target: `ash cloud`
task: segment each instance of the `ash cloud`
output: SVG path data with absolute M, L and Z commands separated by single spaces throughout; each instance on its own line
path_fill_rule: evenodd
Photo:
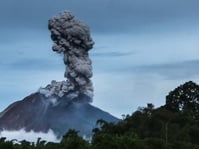
M 89 27 L 76 19 L 72 13 L 68 12 L 62 12 L 59 17 L 55 17 L 49 20 L 48 27 L 51 33 L 51 38 L 54 43 L 52 50 L 56 52 L 64 55 L 64 63 L 66 66 L 66 70 L 64 76 L 68 79 L 62 82 L 52 81 L 50 85 L 48 85 L 44 88 L 40 89 L 40 93 L 46 93 L 47 97 L 54 96 L 62 97 L 65 96 L 70 99 L 73 99 L 82 96 L 86 96 L 91 101 L 93 97 L 93 87 L 92 83 L 90 79 L 92 76 L 92 64 L 88 51 L 93 48 L 94 43 L 90 35 Z

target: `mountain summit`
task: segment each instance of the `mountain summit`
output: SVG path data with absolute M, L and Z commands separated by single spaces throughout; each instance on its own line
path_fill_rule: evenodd
M 80 135 L 85 135 L 89 138 L 92 134 L 92 129 L 96 127 L 96 121 L 99 119 L 103 119 L 109 122 L 116 122 L 119 120 L 108 113 L 101 110 L 95 107 L 90 104 L 79 99 L 80 97 L 75 99 L 71 101 L 66 102 L 66 96 L 59 99 L 51 98 L 52 99 L 47 98 L 41 93 L 37 92 L 27 97 L 20 101 L 14 103 L 7 107 L 4 111 L 0 113 L 0 130 L 16 130 L 25 129 L 27 132 L 32 130 L 36 132 L 48 132 L 50 129 L 59 137 L 63 135 L 70 129 L 75 129 L 80 131 Z M 80 98 L 85 98 L 84 96 Z

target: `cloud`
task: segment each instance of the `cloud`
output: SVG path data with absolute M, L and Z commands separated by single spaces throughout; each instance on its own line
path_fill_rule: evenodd
M 164 77 L 164 78 L 173 80 L 178 79 L 191 79 L 197 77 L 199 77 L 199 68 L 198 70 L 199 64 L 199 60 L 191 60 L 187 61 L 175 62 L 173 63 L 161 64 L 147 65 L 135 68 L 134 70 L 135 70 L 140 73 L 153 74 L 157 74 Z M 133 69 L 132 70 L 133 72 Z
M 91 0 L 81 1 L 70 1 L 60 0 L 59 3 L 52 1 L 43 0 L 27 1 L 23 0 L 19 1 L 6 0 L 8 1 L 0 1 L 0 8 L 1 26 L 9 26 L 12 28 L 23 28 L 27 26 L 34 28 L 40 28 L 44 29 L 47 25 L 47 20 L 58 13 L 66 9 L 73 11 L 76 16 L 88 23 L 92 30 L 99 32 L 113 32 L 128 31 L 130 30 L 137 31 L 139 27 L 140 29 L 148 26 L 150 28 L 152 24 L 160 23 L 165 24 L 165 22 L 176 22 L 180 20 L 184 22 L 184 23 L 195 20 L 199 13 L 199 11 L 197 7 L 199 3 L 197 0 L 185 1 L 187 0 L 181 0 L 180 2 L 177 0 L 149 0 L 151 1 L 143 0 L 126 0 L 122 1 L 118 0 L 107 0 L 95 1 Z
M 150 76 L 158 76 L 168 80 L 191 80 L 195 78 L 199 77 L 199 68 L 198 70 L 199 64 L 199 60 L 182 60 L 178 62 L 175 61 L 171 62 L 168 61 L 164 63 L 160 63 L 148 64 L 146 62 L 142 64 L 134 63 L 136 64 L 130 63 L 128 63 L 127 58 L 123 57 L 122 58 L 122 59 L 113 62 L 110 60 L 103 59 L 103 63 L 98 61 L 94 61 L 95 67 L 99 67 L 96 70 L 97 73 L 103 72 L 107 72 L 111 74 L 114 73 L 120 74 L 122 76 L 126 74 L 130 74 L 133 76 L 140 76 L 140 75 L 144 76 L 148 78 Z
M 12 131 L 4 130 L 0 132 L 0 137 L 6 137 L 8 141 L 9 140 L 15 140 L 15 139 L 19 141 L 25 140 L 31 142 L 37 142 L 37 139 L 40 138 L 43 140 L 50 142 L 58 142 L 60 141 L 55 135 L 52 130 L 49 130 L 48 133 L 38 132 L 32 132 L 34 131 L 27 132 L 23 129 L 16 131 Z
M 114 57 L 120 57 L 132 55 L 135 53 L 133 52 L 116 52 L 112 51 L 110 52 L 95 52 L 91 53 L 91 56 L 96 57 L 109 57 L 107 58 Z
M 37 70 L 41 71 L 54 70 L 54 71 L 59 70 L 64 70 L 65 68 L 63 63 L 59 63 L 58 61 L 52 61 L 54 60 L 53 58 L 51 59 L 33 58 L 25 58 L 23 59 L 19 59 L 13 62 L 2 65 L 5 69 L 11 69 L 12 71 L 15 70 L 33 71 Z

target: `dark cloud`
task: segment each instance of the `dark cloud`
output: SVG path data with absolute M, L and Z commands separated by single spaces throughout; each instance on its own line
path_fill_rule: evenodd
M 134 69 L 136 72 L 148 74 L 157 74 L 164 77 L 164 78 L 169 79 L 191 79 L 197 76 L 198 78 L 199 74 L 199 60 L 194 60 L 190 61 L 185 61 L 174 63 L 163 64 L 147 65 L 135 68 Z
M 170 63 L 160 64 L 156 64 L 146 65 L 148 64 L 141 65 L 137 65 L 129 64 L 121 65 L 117 63 L 118 64 L 113 64 L 105 63 L 107 64 L 102 63 L 98 66 L 98 70 L 99 72 L 103 70 L 104 71 L 114 72 L 121 75 L 126 73 L 134 75 L 140 75 L 148 77 L 152 75 L 157 75 L 163 77 L 164 79 L 175 80 L 179 80 L 184 79 L 191 80 L 194 78 L 199 77 L 199 60 L 190 60 L 188 61 L 174 62 Z
M 1 27 L 5 27 L 22 28 L 26 27 L 29 28 L 41 28 L 46 29 L 47 24 L 47 20 L 53 16 L 66 9 L 70 10 L 82 20 L 86 21 L 94 32 L 106 32 L 131 30 L 136 31 L 140 28 L 146 27 L 149 28 L 154 24 L 159 23 L 173 22 L 174 23 L 179 21 L 177 20 L 182 20 L 181 23 L 186 23 L 192 21 L 198 21 L 194 18 L 197 18 L 199 13 L 198 4 L 199 6 L 199 1 L 195 0 L 154 0 L 113 0 L 105 0 L 95 1 L 91 0 L 79 1 L 73 1 L 59 0 L 59 2 L 55 1 L 41 0 L 36 0 L 32 1 L 22 0 L 15 1 L 11 0 L 2 0 L 0 3 L 0 9 Z

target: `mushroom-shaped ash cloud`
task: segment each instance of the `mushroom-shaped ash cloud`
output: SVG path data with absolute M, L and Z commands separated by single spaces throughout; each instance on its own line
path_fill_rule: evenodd
M 93 47 L 94 43 L 90 36 L 90 32 L 88 26 L 77 20 L 75 18 L 70 12 L 63 12 L 59 17 L 55 17 L 49 20 L 48 27 L 51 33 L 51 38 L 54 43 L 52 50 L 58 53 L 62 53 L 64 56 L 64 62 L 66 66 L 65 76 L 68 80 L 60 82 L 52 81 L 50 85 L 48 85 L 44 88 L 40 88 L 40 93 L 46 94 L 46 97 L 53 96 L 63 97 L 64 96 L 68 97 L 69 99 L 73 99 L 83 95 L 88 97 L 90 101 L 92 101 L 93 95 L 93 87 L 92 83 L 90 79 L 92 76 L 92 63 L 89 57 L 88 51 Z

